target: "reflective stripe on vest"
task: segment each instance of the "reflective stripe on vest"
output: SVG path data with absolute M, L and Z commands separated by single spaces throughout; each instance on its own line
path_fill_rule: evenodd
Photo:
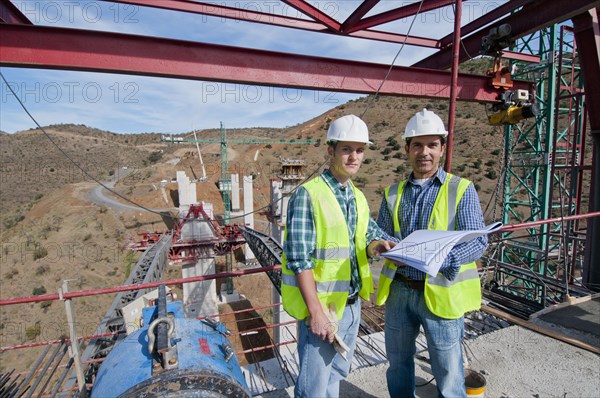
M 337 258 L 350 258 L 350 247 L 336 247 L 334 248 L 328 248 L 316 249 L 315 254 L 315 260 L 327 260 Z
M 350 289 L 350 281 L 330 281 L 328 282 L 315 282 L 317 293 L 348 293 Z M 290 286 L 299 287 L 297 283 L 297 278 L 293 275 L 286 274 L 282 274 L 282 283 Z
M 475 263 L 470 263 L 462 265 L 455 279 L 450 282 L 441 272 L 435 277 L 426 276 L 425 283 L 425 297 L 426 303 L 431 312 L 441 317 L 451 319 L 460 318 L 465 312 L 478 309 L 481 302 L 481 294 L 479 277 Z M 454 230 L 457 206 L 468 186 L 471 182 L 448 173 L 446 180 L 437 196 L 427 229 L 448 230 Z M 394 223 L 394 234 L 397 238 L 401 238 L 401 232 L 399 216 L 399 210 L 401 198 L 406 182 L 406 180 L 386 188 L 385 195 L 389 211 Z M 387 300 L 391 284 L 398 266 L 386 260 L 382 269 L 380 277 L 376 304 L 381 305 Z M 445 209 L 440 207 L 440 198 L 446 198 Z
M 455 220 L 457 205 L 457 196 L 458 188 L 461 178 L 454 175 L 448 174 L 449 181 L 448 182 L 448 225 L 447 230 L 454 230 L 455 226 Z M 399 187 L 399 182 L 389 187 L 388 188 L 387 204 L 390 215 L 394 216 L 397 211 L 397 204 L 399 205 L 398 197 Z M 401 240 L 401 236 L 397 233 L 401 232 L 395 230 L 394 235 Z M 402 191 L 404 190 L 404 186 L 408 180 L 406 180 L 402 182 L 403 184 Z M 432 225 L 434 220 L 430 220 Z
M 315 282 L 315 287 L 320 301 L 328 308 L 332 302 L 337 310 L 338 320 L 342 317 L 348 295 L 351 288 L 350 249 L 348 226 L 338 202 L 332 190 L 322 178 L 316 178 L 302 185 L 310 196 L 313 209 L 316 237 L 316 248 L 311 261 L 316 265 L 312 270 Z M 357 219 L 354 241 L 359 274 L 362 284 L 359 295 L 367 301 L 374 289 L 366 253 L 366 236 L 370 215 L 367 201 L 362 192 L 349 181 L 354 193 L 356 203 Z M 287 259 L 284 252 L 282 258 L 282 279 L 281 290 L 284 309 L 292 316 L 297 319 L 304 319 L 308 317 L 308 311 L 298 285 L 296 275 L 287 268 Z M 287 239 L 287 229 L 284 233 L 284 239 Z

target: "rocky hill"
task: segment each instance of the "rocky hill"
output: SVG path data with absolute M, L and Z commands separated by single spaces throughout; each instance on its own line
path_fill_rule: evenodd
M 176 171 L 183 170 L 192 178 L 200 176 L 201 170 L 195 143 L 160 143 L 160 133 L 121 135 L 80 125 L 65 124 L 45 127 L 45 133 L 37 129 L 0 136 L 0 150 L 2 157 L 0 200 L 2 257 L 0 262 L 1 298 L 20 297 L 55 292 L 65 279 L 73 279 L 71 290 L 101 288 L 122 284 L 137 258 L 125 249 L 127 242 L 136 240 L 138 231 L 167 229 L 163 218 L 153 213 L 131 210 L 116 211 L 90 202 L 88 194 L 97 182 L 115 178 L 126 169 L 128 174 L 116 184 L 116 192 L 150 209 L 176 206 L 177 197 L 175 184 L 167 184 L 164 196 L 159 186 L 175 178 Z M 237 138 L 307 139 L 321 140 L 311 145 L 274 144 L 229 145 L 229 172 L 254 176 L 254 207 L 260 210 L 256 217 L 264 220 L 270 197 L 270 180 L 278 174 L 280 157 L 302 159 L 307 161 L 307 174 L 316 173 L 326 159 L 325 135 L 330 122 L 345 114 L 362 115 L 370 129 L 373 144 L 367 152 L 367 159 L 355 181 L 363 190 L 368 198 L 372 213 L 376 217 L 383 188 L 406 175 L 408 168 L 400 136 L 408 119 L 416 112 L 425 107 L 435 110 L 443 119 L 447 119 L 447 101 L 419 100 L 395 97 L 365 97 L 339 106 L 302 124 L 284 129 L 241 129 L 227 132 Z M 495 188 L 503 139 L 503 129 L 487 125 L 483 104 L 458 103 L 453 165 L 454 172 L 474 181 L 480 193 L 482 205 L 485 209 Z M 0 330 L 3 346 L 56 339 L 68 333 L 61 302 L 43 303 L 0 307 Z M 222 203 L 216 184 L 221 174 L 219 130 L 198 132 L 199 139 L 214 139 L 216 143 L 201 144 L 201 150 L 208 181 L 198 184 L 198 199 L 213 203 L 216 213 L 222 212 Z M 92 334 L 112 300 L 112 295 L 76 300 L 76 313 L 82 326 L 81 334 Z M 32 350 L 25 356 L 23 350 L 0 353 L 0 369 L 26 369 L 38 355 Z M 169 269 L 169 277 L 179 277 L 178 270 Z M 178 135 L 190 139 L 190 132 Z

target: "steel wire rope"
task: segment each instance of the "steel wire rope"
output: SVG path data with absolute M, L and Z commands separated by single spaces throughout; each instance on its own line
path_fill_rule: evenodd
M 512 161 L 512 154 L 516 144 L 510 145 L 507 152 L 507 145 L 502 145 L 501 160 L 498 164 L 499 171 L 493 193 L 485 207 L 484 215 L 487 214 L 493 199 L 494 203 L 492 209 L 492 221 L 497 221 L 497 211 L 499 206 L 500 196 L 500 190 L 506 186 L 507 171 Z M 482 283 L 487 277 L 488 272 L 489 274 L 490 259 L 494 258 L 495 252 L 496 254 L 499 246 L 495 246 L 494 251 L 485 263 L 482 274 L 479 279 Z M 503 241 L 501 237 L 497 240 L 499 245 L 503 245 Z M 498 126 L 497 130 L 502 132 L 502 127 Z M 487 114 L 487 108 L 483 107 Z M 504 200 L 502 200 L 502 204 L 504 204 Z
M 1 71 L 0 76 L 21 107 L 34 123 L 42 132 L 51 143 L 53 145 L 58 149 L 61 154 L 80 170 L 89 178 L 113 194 L 135 206 L 148 212 L 156 214 L 162 217 L 168 217 L 174 220 L 179 218 L 170 215 L 162 214 L 162 213 L 146 207 L 122 195 L 109 187 L 93 176 L 67 153 L 45 130 L 38 122 L 34 116 L 32 115 L 13 89 L 8 83 Z
M 379 92 L 388 78 L 396 61 L 405 45 L 417 17 L 421 11 L 421 9 L 425 0 L 421 0 L 419 7 L 409 27 L 403 42 L 392 62 L 376 93 L 374 95 L 376 98 L 379 94 Z M 316 174 L 330 159 L 325 159 L 309 176 L 305 178 L 294 188 L 289 193 L 292 194 L 305 182 L 306 182 Z M 241 214 L 239 216 L 235 216 L 238 218 L 250 215 L 261 211 L 271 207 L 272 203 L 247 213 Z M 361 119 L 369 109 L 371 101 L 373 100 L 369 100 L 365 109 L 361 115 Z M 283 201 L 283 196 L 282 198 L 277 201 Z
M 474 59 L 469 53 L 463 41 L 462 34 L 460 38 L 459 36 L 459 41 L 461 46 L 465 53 L 465 55 L 470 59 L 468 60 L 472 60 Z M 455 15 L 456 15 L 456 0 L 451 4 Z
M 412 20 L 400 48 L 397 52 L 390 65 L 386 74 L 380 84 L 376 92 L 373 96 L 369 96 L 366 106 L 361 116 L 361 120 L 369 109 L 372 103 L 378 96 L 381 89 L 391 73 L 392 70 L 397 59 L 405 46 L 407 40 L 413 27 L 414 23 L 419 15 L 424 2 L 424 0 L 421 0 L 419 7 Z

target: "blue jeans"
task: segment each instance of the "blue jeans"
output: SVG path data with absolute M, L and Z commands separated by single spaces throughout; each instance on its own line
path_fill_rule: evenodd
M 393 280 L 390 289 L 390 294 L 386 302 L 385 317 L 385 342 L 387 355 L 390 365 L 387 371 L 387 380 L 389 393 L 392 398 L 401 397 L 415 397 L 415 371 L 414 356 L 416 352 L 416 339 L 422 324 L 426 336 L 432 371 L 435 378 L 439 397 L 451 398 L 460 397 L 466 397 L 462 350 L 462 343 L 464 328 L 464 318 L 454 319 L 446 319 L 438 317 L 430 312 L 426 305 L 423 292 L 410 288 L 403 282 Z
M 312 398 L 339 397 L 339 391 L 340 381 L 348 376 L 355 348 L 360 322 L 360 298 L 354 304 L 346 306 L 342 318 L 339 322 L 338 334 L 348 346 L 350 350 L 347 356 L 348 360 L 344 360 L 335 350 L 333 345 L 311 332 L 304 321 L 298 321 L 299 336 L 298 341 L 298 348 L 300 364 L 299 373 L 293 394 L 297 398 L 301 397 Z

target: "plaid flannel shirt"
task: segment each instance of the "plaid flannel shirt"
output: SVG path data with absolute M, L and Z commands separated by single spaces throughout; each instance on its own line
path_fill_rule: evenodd
M 287 267 L 297 275 L 305 270 L 312 269 L 316 266 L 312 261 L 316 247 L 316 232 L 313 214 L 313 207 L 308 193 L 304 187 L 300 186 L 291 197 L 288 205 L 286 226 L 287 230 L 287 236 L 283 246 L 287 260 Z M 359 274 L 354 241 L 357 219 L 356 201 L 350 183 L 345 187 L 333 176 L 329 170 L 325 170 L 319 178 L 323 178 L 334 194 L 347 222 L 350 240 L 351 266 L 351 286 L 350 297 L 355 294 L 361 289 L 361 280 Z M 366 238 L 367 245 L 374 240 L 381 239 L 383 232 L 370 217 Z

